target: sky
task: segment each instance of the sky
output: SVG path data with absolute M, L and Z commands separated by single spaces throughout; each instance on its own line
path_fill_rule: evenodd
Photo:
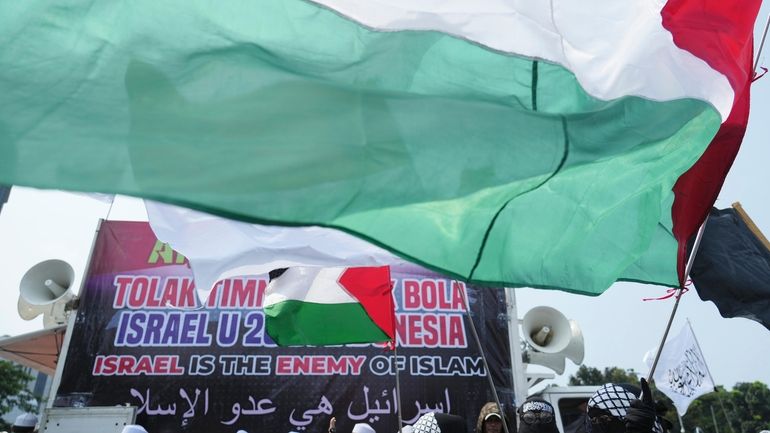
M 54 258 L 65 260 L 75 268 L 75 287 L 79 286 L 99 218 L 119 220 L 147 220 L 141 201 L 120 196 L 111 204 L 78 194 L 13 187 L 9 201 L 0 211 L 0 290 L 6 291 L 5 302 L 0 303 L 0 335 L 16 335 L 42 329 L 42 317 L 26 322 L 18 316 L 16 309 L 19 281 L 30 267 L 43 260 Z M 556 308 L 568 318 L 577 321 L 583 332 L 585 343 L 585 365 L 600 368 L 615 366 L 646 374 L 647 369 L 642 360 L 645 353 L 659 344 L 673 306 L 673 299 L 647 302 L 641 299 L 665 295 L 666 288 L 635 283 L 617 283 L 599 297 L 589 297 L 548 290 L 516 289 L 519 318 L 535 306 L 546 305 Z M 731 387 L 737 382 L 761 381 L 770 385 L 770 331 L 758 323 L 742 318 L 722 319 L 713 303 L 701 301 L 694 289 L 684 295 L 672 326 L 671 336 L 677 335 L 689 318 L 715 383 Z M 726 208 L 738 200 L 760 229 L 770 237 L 770 86 L 769 75 L 755 82 L 752 88 L 752 110 L 744 143 L 716 203 L 718 208 Z M 760 33 L 770 10 L 769 2 L 765 1 L 755 27 L 758 50 Z M 567 372 L 548 382 L 563 385 L 578 367 L 568 361 Z M 758 64 L 770 67 L 770 49 L 766 46 Z M 530 371 L 547 372 L 544 368 L 531 367 Z

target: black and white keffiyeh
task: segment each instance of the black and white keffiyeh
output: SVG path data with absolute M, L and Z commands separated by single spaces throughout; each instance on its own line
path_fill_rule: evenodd
M 434 413 L 427 413 L 418 419 L 418 420 L 413 426 L 413 433 L 439 433 L 442 431 L 440 429 Z
M 610 383 L 604 385 L 595 392 L 588 402 L 588 408 L 593 407 L 607 411 L 613 416 L 621 419 L 625 419 L 631 401 L 638 399 L 641 394 L 641 389 L 635 386 L 628 384 L 614 384 Z M 654 430 L 657 433 L 663 433 L 662 426 L 659 419 L 655 421 Z
M 638 399 L 641 391 L 635 392 L 631 386 L 623 386 L 609 383 L 604 385 L 595 392 L 588 402 L 588 407 L 595 407 L 606 411 L 618 418 L 624 418 L 632 400 Z
M 456 415 L 440 413 L 427 413 L 418 419 L 418 420 L 413 426 L 413 433 L 466 433 L 467 429 L 464 419 Z

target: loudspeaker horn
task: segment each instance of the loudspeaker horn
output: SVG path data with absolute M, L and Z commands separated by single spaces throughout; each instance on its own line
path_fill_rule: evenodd
M 584 342 L 582 332 L 576 321 L 570 319 L 571 335 L 571 339 L 568 345 L 562 353 L 565 357 L 569 359 L 574 363 L 578 365 L 582 363 L 584 359 Z
M 65 305 L 75 297 L 70 288 L 74 280 L 74 271 L 69 264 L 61 260 L 52 259 L 41 262 L 29 269 L 22 278 L 20 284 L 20 294 L 17 307 L 20 316 L 26 320 L 31 320 L 44 313 L 44 326 L 48 327 L 64 323 L 66 319 Z
M 584 356 L 584 342 L 582 333 L 576 321 L 568 319 L 556 309 L 550 307 L 540 306 L 528 311 L 522 320 L 522 330 L 528 347 L 523 354 L 525 362 L 544 366 L 561 375 L 565 370 L 565 360 L 568 358 L 576 364 L 582 363 Z
M 561 354 L 557 354 L 541 353 L 533 351 L 528 351 L 525 356 L 526 356 L 525 361 L 531 364 L 535 364 L 544 366 L 552 370 L 558 374 L 563 374 L 565 370 L 565 356 Z
M 545 306 L 539 306 L 528 311 L 524 316 L 522 323 L 522 330 L 525 339 L 536 351 L 548 354 L 560 353 L 568 347 L 572 338 L 572 333 L 571 324 L 564 315 L 557 310 L 553 308 Z

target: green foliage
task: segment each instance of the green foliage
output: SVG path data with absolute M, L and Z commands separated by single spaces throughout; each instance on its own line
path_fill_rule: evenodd
M 726 391 L 722 386 L 717 386 L 717 392 L 704 395 L 695 400 L 689 407 L 687 413 L 683 418 L 685 426 L 690 430 L 697 426 L 702 428 L 707 433 L 716 433 L 715 423 L 721 433 L 755 433 L 762 430 L 770 429 L 770 390 L 765 383 L 757 382 L 736 384 L 731 391 Z
M 770 390 L 766 384 L 757 381 L 752 383 L 739 383 L 734 386 L 731 392 L 731 403 L 734 407 L 741 432 L 751 432 L 770 429 Z
M 569 385 L 573 386 L 588 385 L 602 385 L 608 383 L 630 383 L 639 385 L 639 376 L 632 370 L 624 370 L 618 367 L 606 367 L 603 372 L 596 368 L 581 365 L 575 375 L 569 377 Z
M 27 384 L 33 378 L 25 372 L 23 367 L 7 361 L 0 360 L 0 414 L 6 413 L 14 407 L 18 407 L 25 411 L 33 411 L 36 409 L 30 402 L 35 398 L 27 389 Z

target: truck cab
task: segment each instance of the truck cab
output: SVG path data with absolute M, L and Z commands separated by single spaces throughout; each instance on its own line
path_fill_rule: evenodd
M 581 424 L 586 410 L 586 404 L 589 399 L 600 386 L 568 386 L 564 387 L 556 386 L 546 388 L 537 395 L 553 405 L 555 412 L 556 423 L 561 433 L 572 433 L 583 430 L 577 430 Z

